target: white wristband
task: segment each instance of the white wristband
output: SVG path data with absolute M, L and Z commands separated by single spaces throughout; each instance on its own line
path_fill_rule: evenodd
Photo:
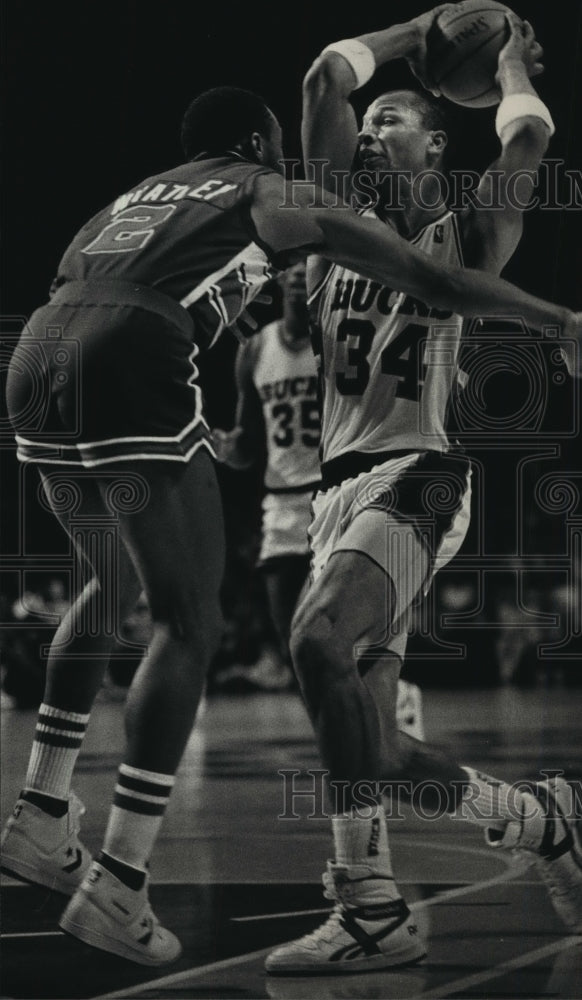
M 349 64 L 354 74 L 356 81 L 356 89 L 361 87 L 370 80 L 376 70 L 376 64 L 374 56 L 370 48 L 362 42 L 356 39 L 345 39 L 330 44 L 322 51 L 321 55 L 330 52 L 334 52 L 342 56 Z
M 527 93 L 513 94 L 504 97 L 499 106 L 497 112 L 495 126 L 497 134 L 500 138 L 502 132 L 508 124 L 525 117 L 529 116 L 541 118 L 549 130 L 551 137 L 555 132 L 555 127 L 549 110 L 538 96 Z

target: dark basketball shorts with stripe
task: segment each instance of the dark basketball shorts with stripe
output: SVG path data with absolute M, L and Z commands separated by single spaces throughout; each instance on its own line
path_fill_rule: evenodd
M 201 392 L 196 383 L 194 332 L 191 317 L 177 302 L 154 290 L 124 282 L 70 282 L 59 289 L 49 303 L 36 311 L 25 327 L 10 362 L 7 385 L 7 406 L 18 444 L 18 457 L 24 461 L 92 468 L 127 460 L 159 460 L 185 463 L 201 446 L 213 453 L 209 430 L 203 416 Z

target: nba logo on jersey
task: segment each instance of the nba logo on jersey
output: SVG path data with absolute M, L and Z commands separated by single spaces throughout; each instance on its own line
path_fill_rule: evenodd
M 437 224 L 434 231 L 434 242 L 440 244 L 444 243 L 444 228 L 442 224 Z

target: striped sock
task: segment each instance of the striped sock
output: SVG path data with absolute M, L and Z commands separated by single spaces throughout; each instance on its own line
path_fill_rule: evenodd
M 102 849 L 111 857 L 135 868 L 145 870 L 158 833 L 175 779 L 173 775 L 152 772 L 122 764 L 119 769 L 118 780 Z
M 60 709 L 43 703 L 40 708 L 25 784 L 25 790 L 40 792 L 48 796 L 68 800 L 72 775 L 87 727 L 89 715 L 64 711 Z

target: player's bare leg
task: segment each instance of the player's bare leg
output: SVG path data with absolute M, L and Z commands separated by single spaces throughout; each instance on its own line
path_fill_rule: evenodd
M 307 578 L 309 567 L 309 557 L 300 555 L 289 555 L 280 558 L 274 566 L 266 565 L 263 570 L 270 614 L 277 635 L 281 660 L 284 667 L 280 678 L 285 687 L 293 680 L 289 642 L 293 615 Z
M 125 760 L 121 766 L 102 851 L 64 913 L 60 926 L 84 941 L 143 964 L 160 965 L 175 960 L 182 950 L 176 937 L 160 926 L 150 908 L 147 896 L 149 860 L 174 782 L 174 775 L 190 735 L 210 659 L 218 643 L 221 626 L 219 595 L 224 559 L 224 540 L 220 498 L 212 461 L 206 451 L 198 451 L 185 468 L 168 467 L 168 463 L 150 463 L 144 471 L 149 487 L 149 501 L 143 509 L 120 517 L 122 537 L 136 567 L 150 605 L 153 623 L 153 639 L 129 689 L 126 719 L 128 745 Z
M 185 468 L 176 468 L 174 463 L 151 463 L 146 473 L 150 494 L 147 507 L 135 514 L 125 514 L 120 517 L 122 536 L 136 566 L 150 606 L 153 625 L 153 638 L 147 655 L 139 667 L 129 691 L 127 711 L 128 745 L 128 764 L 173 773 L 178 765 L 191 730 L 210 660 L 220 639 L 222 624 L 219 595 L 224 566 L 224 536 L 221 501 L 213 463 L 206 449 L 200 449 Z
M 409 776 L 409 767 L 413 765 L 420 781 L 430 777 L 447 785 L 467 779 L 464 771 L 436 750 L 411 752 L 419 741 L 401 740 L 396 723 L 397 686 L 401 662 L 388 648 L 391 638 L 389 634 L 395 599 L 391 580 L 382 569 L 361 552 L 339 551 L 332 556 L 328 565 L 309 592 L 296 616 L 292 641 L 294 661 L 308 710 L 314 723 L 324 766 L 329 770 L 330 781 L 347 782 L 351 786 L 360 781 L 396 780 Z M 366 670 L 369 656 L 375 656 L 372 669 Z M 425 758 L 426 772 L 420 761 Z M 440 762 L 435 774 L 435 761 Z
M 294 620 L 291 644 L 296 672 L 317 736 L 322 762 L 328 771 L 335 856 L 324 875 L 325 894 L 337 903 L 331 917 L 311 935 L 275 950 L 266 961 L 268 972 L 282 974 L 313 971 L 349 972 L 407 964 L 421 959 L 426 952 L 415 923 L 394 879 L 385 817 L 378 792 L 375 809 L 359 810 L 361 783 L 377 780 L 385 767 L 399 768 L 399 749 L 396 722 L 396 702 L 400 662 L 395 656 L 384 663 L 381 712 L 372 688 L 359 669 L 360 653 L 374 646 L 377 653 L 386 636 L 394 601 L 391 583 L 383 572 L 364 555 L 351 551 L 336 552 L 303 600 Z
M 392 966 L 420 959 L 425 950 L 393 877 L 385 816 L 380 801 L 369 817 L 363 813 L 358 795 L 358 782 L 373 784 L 406 780 L 412 792 L 420 782 L 429 781 L 438 789 L 436 805 L 491 830 L 497 829 L 503 839 L 513 830 L 517 808 L 526 810 L 529 846 L 537 852 L 543 840 L 548 813 L 559 817 L 560 832 L 573 839 L 565 814 L 563 789 L 539 790 L 537 797 L 523 793 L 518 801 L 510 786 L 458 765 L 439 750 L 397 731 L 396 708 L 399 657 L 386 657 L 382 665 L 381 711 L 374 695 L 374 669 L 363 680 L 358 669 L 357 651 L 367 645 L 376 647 L 385 643 L 397 600 L 394 586 L 383 570 L 365 555 L 352 551 L 336 551 L 300 608 L 295 619 L 292 646 L 296 670 L 316 732 L 322 760 L 329 773 L 331 811 L 336 857 L 323 877 L 328 896 L 337 902 L 332 917 L 312 934 L 275 950 L 267 959 L 267 971 L 279 974 L 314 971 L 350 971 Z M 564 919 L 574 927 L 579 919 L 574 903 L 561 908 Z M 562 892 L 565 873 L 558 873 Z
M 71 781 L 94 699 L 100 687 L 118 632 L 115 626 L 129 613 L 140 593 L 140 584 L 132 563 L 123 545 L 119 544 L 115 553 L 115 595 L 109 606 L 108 628 L 104 629 L 102 567 L 91 564 L 95 548 L 82 540 L 89 537 L 82 532 L 71 532 L 69 518 L 61 508 L 48 467 L 46 475 L 41 474 L 46 497 L 64 530 L 71 533 L 87 582 L 60 623 L 53 638 L 48 659 L 45 689 L 23 791 L 2 838 L 2 865 L 18 876 L 68 894 L 75 892 L 89 866 L 91 858 L 78 837 L 84 807 L 71 790 Z M 76 522 L 99 531 L 110 516 L 97 486 L 89 477 L 66 471 L 66 490 L 72 490 L 78 499 L 75 508 Z
M 414 683 L 404 680 L 400 674 L 404 662 L 409 630 L 409 614 L 405 613 L 391 631 L 384 644 L 380 647 L 364 649 L 358 659 L 358 672 L 372 693 L 381 718 L 389 718 L 394 709 L 394 695 L 392 679 L 395 669 L 398 675 L 396 705 L 396 728 L 419 740 L 425 740 L 423 718 L 422 693 L 420 688 Z M 386 669 L 391 660 L 393 664 L 394 670 Z
M 94 546 L 77 531 L 74 538 L 80 563 L 88 579 L 84 587 L 61 622 L 53 638 L 47 664 L 45 702 L 71 712 L 89 713 L 103 680 L 104 673 L 119 633 L 119 626 L 135 605 L 141 591 L 141 585 L 134 566 L 120 537 L 115 553 L 108 552 L 108 565 L 101 567 L 94 564 Z M 82 522 L 98 534 L 112 517 L 112 513 L 102 496 L 97 483 L 82 475 L 77 480 L 81 503 L 75 514 L 78 523 Z M 60 512 L 50 475 L 41 473 L 45 493 L 55 515 L 66 532 L 71 533 L 69 518 Z M 109 622 L 105 622 L 105 602 L 107 602 Z M 74 473 L 66 477 L 75 483 Z M 108 580 L 99 579 L 102 574 L 107 576 Z

